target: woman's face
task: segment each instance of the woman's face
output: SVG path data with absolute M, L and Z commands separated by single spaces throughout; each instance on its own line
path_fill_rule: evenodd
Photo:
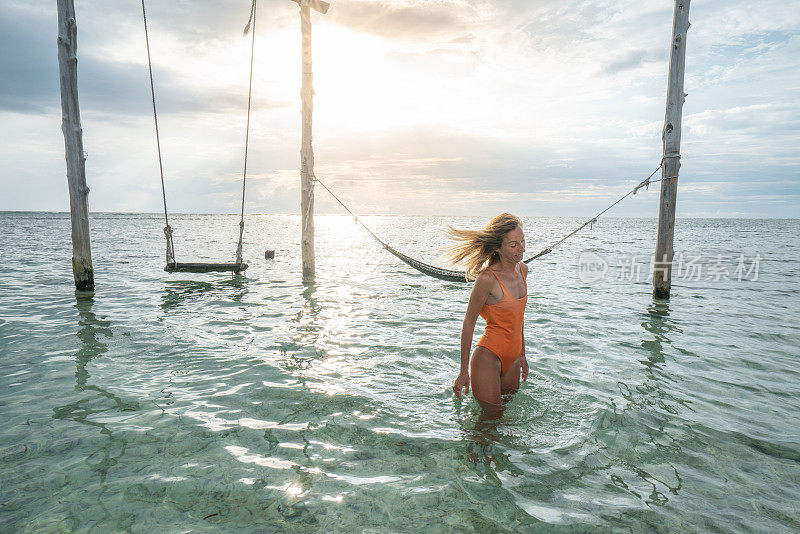
M 509 232 L 504 236 L 501 247 L 498 251 L 501 257 L 507 261 L 518 262 L 522 260 L 525 250 L 525 243 L 524 234 L 522 228 L 518 226 L 515 229 Z

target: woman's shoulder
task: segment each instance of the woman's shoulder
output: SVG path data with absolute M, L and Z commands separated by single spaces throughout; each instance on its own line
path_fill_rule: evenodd
M 476 286 L 486 286 L 491 287 L 495 282 L 495 274 L 494 276 L 488 267 L 477 272 L 474 284 Z

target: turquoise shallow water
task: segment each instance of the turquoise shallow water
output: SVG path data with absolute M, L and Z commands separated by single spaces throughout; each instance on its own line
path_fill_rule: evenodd
M 380 249 L 350 218 L 330 216 L 317 219 L 317 278 L 304 286 L 299 273 L 299 217 L 254 215 L 247 219 L 245 255 L 250 264 L 246 276 L 164 274 L 162 220 L 156 215 L 94 214 L 91 221 L 97 289 L 94 299 L 76 301 L 72 289 L 68 214 L 5 213 L 0 236 L 0 532 L 206 532 L 595 532 L 790 532 L 800 530 L 800 298 L 799 220 L 678 220 L 675 249 L 699 260 L 701 277 L 676 278 L 670 302 L 653 302 L 648 275 L 632 276 L 632 266 L 653 253 L 655 219 L 606 219 L 532 265 L 525 328 L 531 375 L 497 424 L 482 424 L 475 401 L 456 402 L 449 389 L 457 371 L 459 330 L 470 288 L 420 276 Z M 179 261 L 232 259 L 238 224 L 234 216 L 178 215 L 173 219 Z M 386 218 L 364 219 L 398 249 L 434 263 L 444 245 L 443 225 L 478 226 L 482 219 Z M 529 253 L 534 253 L 576 226 L 576 219 L 526 218 Z M 584 251 L 606 259 L 610 268 L 598 281 L 578 275 Z M 738 281 L 735 271 L 740 254 L 749 269 L 759 254 L 758 269 Z M 263 260 L 264 249 L 276 249 L 276 260 Z

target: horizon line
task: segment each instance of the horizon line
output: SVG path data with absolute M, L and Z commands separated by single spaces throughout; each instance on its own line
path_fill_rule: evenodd
M 732 219 L 755 220 L 800 220 L 800 216 L 794 217 L 757 217 L 742 215 L 721 215 L 717 216 L 695 215 L 676 216 L 676 219 Z M 466 218 L 482 217 L 482 215 L 449 215 L 399 214 L 390 215 L 384 214 L 359 214 L 358 217 L 413 217 L 417 218 L 432 217 L 443 217 Z M 106 211 L 90 211 L 88 215 L 144 215 L 163 216 L 163 212 Z M 68 215 L 71 211 L 31 210 L 0 210 L 0 214 L 59 214 Z M 238 212 L 172 212 L 171 215 L 220 215 L 241 216 Z M 613 215 L 601 217 L 605 219 L 650 219 L 657 220 L 658 216 L 638 216 Z M 528 218 L 570 218 L 583 219 L 587 216 L 537 215 L 522 215 L 516 216 Z M 249 213 L 244 216 L 291 216 L 300 217 L 301 213 L 268 213 Z M 353 218 L 353 215 L 338 213 L 316 213 L 315 216 L 336 216 Z

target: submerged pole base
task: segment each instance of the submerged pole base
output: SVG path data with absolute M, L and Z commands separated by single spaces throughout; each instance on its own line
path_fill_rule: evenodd
M 657 299 L 669 299 L 670 297 L 670 289 L 656 288 L 653 291 L 653 297 Z
M 265 253 L 265 259 L 274 259 L 275 255 L 275 250 L 266 250 Z
M 667 255 L 663 255 L 663 260 L 655 263 L 655 271 L 653 274 L 653 297 L 657 299 L 670 299 L 672 262 Z
M 76 291 L 85 292 L 94 292 L 95 286 L 94 282 L 93 269 L 90 263 L 87 266 L 87 262 L 81 261 L 73 257 L 72 259 L 74 280 Z

